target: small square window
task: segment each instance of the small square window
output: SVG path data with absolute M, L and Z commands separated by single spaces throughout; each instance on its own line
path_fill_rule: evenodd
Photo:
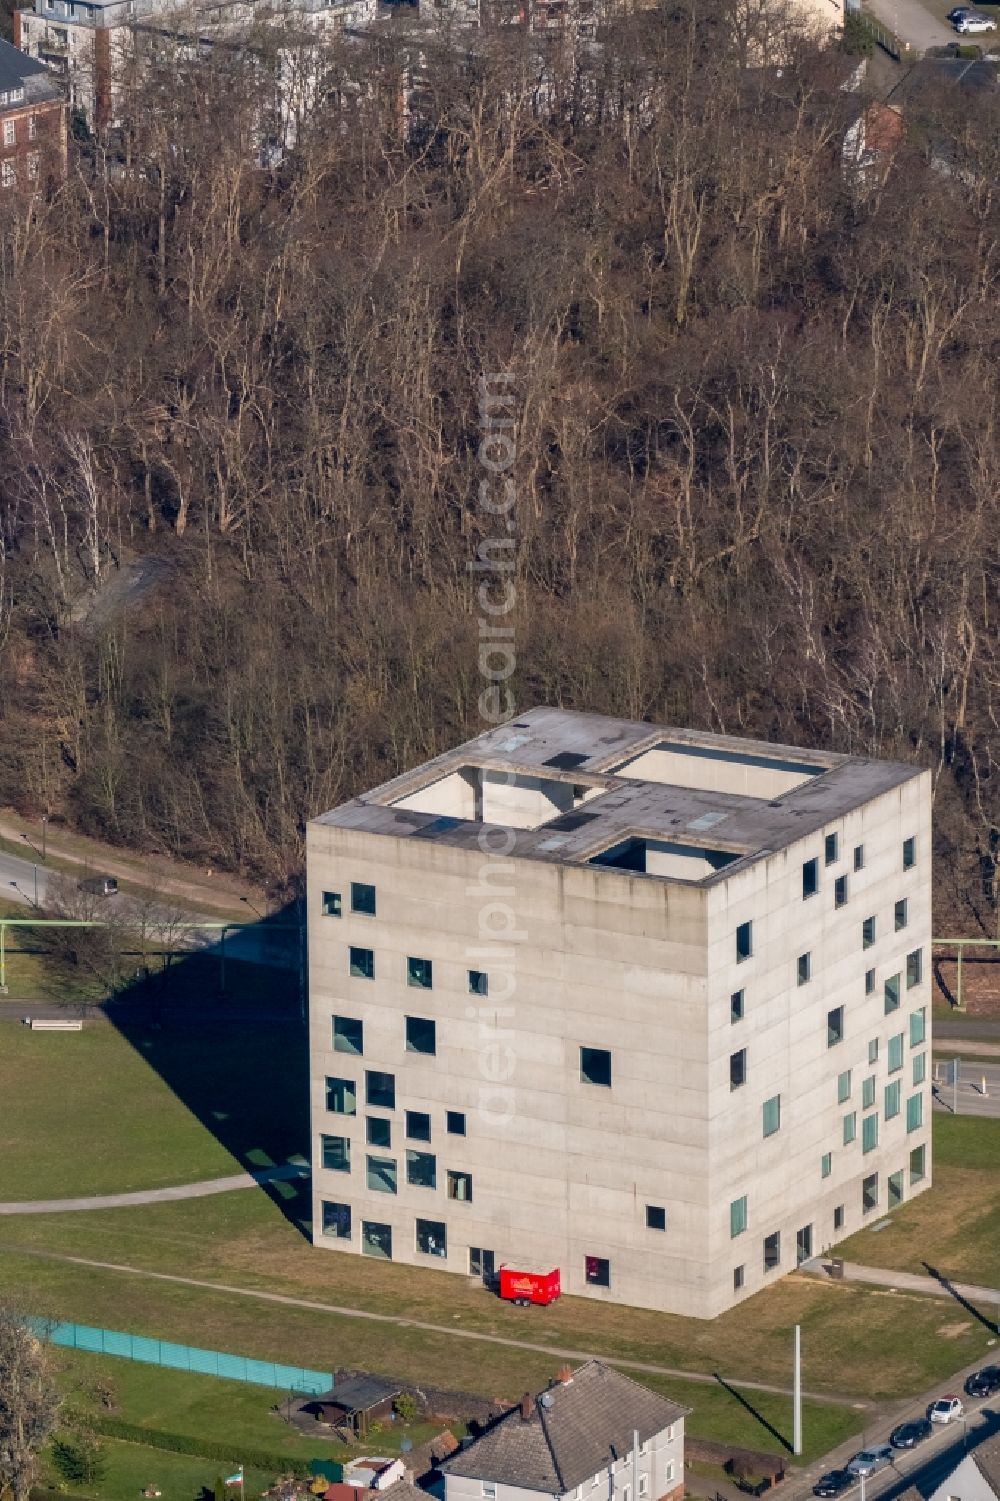
M 862 1090 L 862 1109 L 870 1109 L 874 1103 L 876 1088 L 876 1080 L 874 1075 L 863 1079 Z
M 818 891 L 819 885 L 818 868 L 818 860 L 814 858 L 805 862 L 802 867 L 802 895 L 804 900 L 814 896 Z
M 323 1235 L 332 1238 L 350 1239 L 352 1231 L 352 1219 L 350 1206 L 345 1204 L 323 1201 L 321 1207 L 322 1220 L 321 1225 Z
M 416 1219 L 416 1248 L 419 1253 L 444 1259 L 447 1257 L 447 1226 L 442 1222 Z
M 874 915 L 865 919 L 863 923 L 863 933 L 862 937 L 863 949 L 867 949 L 873 946 L 876 940 L 876 918 Z
M 862 1152 L 865 1154 L 876 1149 L 878 1145 L 878 1126 L 879 1122 L 878 1113 L 863 1117 L 862 1128 Z
M 735 1023 L 743 1019 L 745 1012 L 745 992 L 741 989 L 731 994 L 731 1023 Z
M 436 1022 L 432 1019 L 406 1016 L 405 1021 L 405 1043 L 406 1051 L 432 1056 L 436 1054 Z
M 349 952 L 349 970 L 352 977 L 374 979 L 374 952 L 370 949 L 351 946 Z
M 750 958 L 753 952 L 752 922 L 748 921 L 738 926 L 736 930 L 735 945 L 737 962 L 742 962 Z
M 356 882 L 351 882 L 351 912 L 367 915 L 376 915 L 376 889 L 374 885 Z
M 735 1238 L 746 1231 L 748 1223 L 748 1197 L 744 1195 L 730 1203 L 730 1228 L 731 1238 Z
M 391 1121 L 379 1118 L 368 1117 L 366 1121 L 366 1139 L 368 1145 L 386 1149 L 391 1148 Z
M 863 1213 L 869 1213 L 878 1206 L 878 1173 L 865 1177 L 862 1187 L 862 1207 Z
M 426 989 L 432 989 L 432 961 L 426 959 L 409 957 L 407 961 L 407 982 L 411 987 Z
M 488 996 L 488 973 L 476 970 L 469 970 L 468 975 L 469 993 L 482 996 Z
M 583 1083 L 611 1088 L 612 1078 L 612 1065 L 611 1054 L 609 1050 L 587 1047 L 580 1047 L 580 1075 Z
M 827 1024 L 827 1047 L 832 1047 L 840 1043 L 844 1039 L 845 1009 L 842 1005 L 828 1011 Z
M 585 1280 L 588 1285 L 606 1287 L 610 1287 L 610 1263 L 608 1259 L 592 1256 L 585 1256 Z
M 872 968 L 865 971 L 865 994 L 870 995 L 875 992 L 876 984 L 876 970 Z
M 397 1191 L 397 1163 L 395 1159 L 385 1158 L 368 1155 L 367 1160 L 367 1187 L 369 1191 L 396 1195 Z
M 907 920 L 908 906 L 907 899 L 903 898 L 895 902 L 894 909 L 894 927 L 895 931 L 899 931 L 903 929 L 907 926 Z
M 835 1207 L 834 1214 L 834 1231 L 843 1229 L 845 1220 L 845 1206 L 841 1205 Z
M 332 1021 L 333 1050 L 360 1056 L 364 1053 L 363 1038 L 363 1023 L 360 1019 L 343 1016 L 333 1016 Z
M 825 855 L 825 864 L 829 866 L 837 861 L 839 854 L 839 837 L 835 832 L 825 837 L 824 851 Z
M 776 1095 L 765 1102 L 762 1108 L 762 1117 L 763 1137 L 768 1137 L 778 1132 L 781 1124 L 780 1095 Z
M 460 1136 L 466 1136 L 466 1116 L 464 1112 L 453 1111 L 449 1110 L 446 1115 L 446 1128 L 448 1133 Z
M 362 1254 L 383 1259 L 392 1259 L 392 1230 L 390 1225 L 372 1222 L 362 1222 Z
M 326 1077 L 326 1110 L 333 1113 L 355 1116 L 357 1109 L 357 1100 L 356 1085 L 354 1081 L 335 1077 Z
M 915 836 L 911 836 L 903 841 L 903 867 L 904 871 L 913 868 L 916 862 L 916 841 Z
M 369 1108 L 393 1110 L 395 1106 L 395 1079 L 393 1074 L 369 1069 L 366 1073 L 366 1102 Z
M 407 1176 L 407 1182 L 414 1186 L 430 1188 L 436 1188 L 436 1158 L 434 1154 L 413 1150 L 407 1150 L 406 1156 Z
M 744 1287 L 745 1279 L 745 1265 L 740 1265 L 734 1268 L 733 1281 L 734 1291 L 738 1292 Z
M 838 1103 L 844 1103 L 850 1098 L 852 1083 L 852 1075 L 851 1070 L 847 1070 L 838 1075 Z
M 847 1113 L 843 1118 L 843 1145 L 849 1145 L 856 1140 L 856 1112 Z
M 746 1049 L 741 1049 L 730 1056 L 729 1066 L 731 1091 L 743 1086 L 746 1082 L 747 1074 L 747 1058 Z
M 797 961 L 797 982 L 799 986 L 807 984 L 811 977 L 811 953 L 807 953 L 800 955 Z
M 447 1170 L 447 1197 L 452 1200 L 463 1202 L 472 1202 L 473 1196 L 473 1183 L 471 1174 L 461 1171 Z
M 832 1171 L 832 1152 L 827 1152 L 822 1155 L 821 1160 L 821 1178 L 825 1179 L 831 1175 Z
M 764 1239 L 763 1246 L 763 1264 L 765 1273 L 777 1269 L 780 1264 L 780 1232 L 773 1232 Z
M 426 1142 L 431 1141 L 431 1116 L 427 1113 L 408 1110 L 405 1117 L 406 1123 L 406 1135 L 408 1139 Z
M 321 1137 L 322 1163 L 323 1168 L 330 1171 L 351 1172 L 351 1143 L 349 1138 L 325 1135 Z
M 839 908 L 845 905 L 848 899 L 848 876 L 842 875 L 835 880 L 834 889 L 834 895 L 835 907 Z
M 864 845 L 860 844 L 854 848 L 853 857 L 853 867 L 855 872 L 863 871 L 865 862 Z
M 873 1065 L 877 1063 L 879 1054 L 879 1042 L 877 1038 L 870 1040 L 868 1047 L 868 1059 L 869 1065 Z
M 918 949 L 907 954 L 906 967 L 906 980 L 907 988 L 913 988 L 922 982 L 922 950 Z
M 341 893 L 324 891 L 322 895 L 322 915 L 340 917 L 342 913 Z
M 647 1228 L 659 1231 L 665 1231 L 666 1227 L 666 1209 L 660 1206 L 646 1205 L 646 1222 Z
M 884 986 L 884 1013 L 888 1015 L 898 1008 L 900 1001 L 900 989 L 901 977 L 898 973 L 886 979 Z

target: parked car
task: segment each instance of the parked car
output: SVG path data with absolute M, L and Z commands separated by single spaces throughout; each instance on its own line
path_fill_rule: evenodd
M 858 1477 L 844 1469 L 839 1469 L 830 1472 L 822 1477 L 813 1488 L 813 1495 L 823 1498 L 835 1497 L 856 1484 Z
M 927 1412 L 927 1417 L 931 1423 L 946 1424 L 963 1413 L 963 1405 L 960 1399 L 954 1395 L 948 1394 L 929 1405 Z
M 859 1452 L 848 1464 L 846 1468 L 851 1475 L 858 1478 L 871 1476 L 892 1463 L 894 1457 L 892 1448 L 887 1445 L 879 1445 Z
M 890 1437 L 890 1442 L 893 1447 L 901 1449 L 911 1449 L 929 1437 L 932 1431 L 932 1425 L 927 1419 L 923 1418 L 906 1422 L 898 1426 L 892 1433 Z
M 968 1377 L 965 1383 L 964 1388 L 966 1394 L 978 1398 L 988 1398 L 1000 1391 L 1000 1366 L 992 1365 L 984 1368 Z
M 114 876 L 99 874 L 81 879 L 78 884 L 80 890 L 93 894 L 105 896 L 112 896 L 118 894 L 118 881 Z
M 995 19 L 979 12 L 974 12 L 964 16 L 954 23 L 956 31 L 963 35 L 976 34 L 997 30 L 997 23 Z
M 964 18 L 977 13 L 972 7 L 966 6 L 957 6 L 948 13 L 946 18 L 950 23 L 954 25 Z

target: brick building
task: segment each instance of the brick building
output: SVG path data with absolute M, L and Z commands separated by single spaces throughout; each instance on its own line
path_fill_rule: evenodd
M 61 89 L 46 67 L 5 41 L 0 40 L 0 191 L 8 192 L 61 178 L 65 172 L 66 139 L 64 102 Z

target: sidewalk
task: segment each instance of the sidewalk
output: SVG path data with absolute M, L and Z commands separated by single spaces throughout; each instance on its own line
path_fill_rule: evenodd
M 977 1285 L 953 1282 L 932 1276 L 845 1262 L 843 1268 L 844 1280 L 852 1281 L 930 1296 L 1000 1305 L 1000 1290 Z M 826 1271 L 827 1257 L 817 1257 L 805 1267 L 798 1269 L 827 1279 L 830 1274 Z

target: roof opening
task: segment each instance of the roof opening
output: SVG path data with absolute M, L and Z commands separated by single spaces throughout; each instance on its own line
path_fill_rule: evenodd
M 589 863 L 615 867 L 623 870 L 684 880 L 697 881 L 739 859 L 741 855 L 731 851 L 640 837 L 630 837 L 593 857 Z
M 615 775 L 682 787 L 766 799 L 777 798 L 829 770 L 827 764 L 738 750 L 725 750 L 711 746 L 664 740 L 629 760 L 608 769 Z

